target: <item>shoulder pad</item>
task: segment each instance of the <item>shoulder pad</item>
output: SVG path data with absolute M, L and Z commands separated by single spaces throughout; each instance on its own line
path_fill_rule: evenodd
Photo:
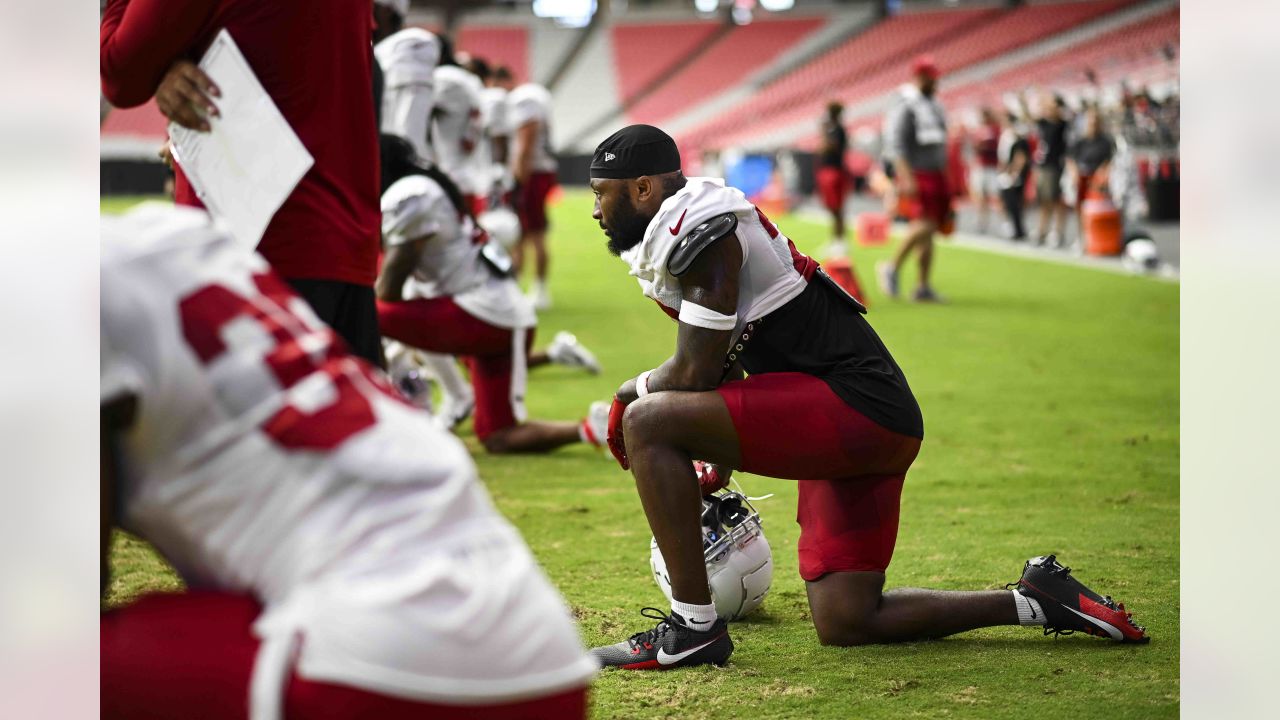
M 735 213 L 725 213 L 711 218 L 691 229 L 679 243 L 675 244 L 667 259 L 667 269 L 670 274 L 678 277 L 686 273 L 698 255 L 713 242 L 734 232 L 738 223 Z

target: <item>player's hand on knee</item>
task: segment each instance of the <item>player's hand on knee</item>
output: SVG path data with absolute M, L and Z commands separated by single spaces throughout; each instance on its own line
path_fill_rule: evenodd
M 629 470 L 630 466 L 625 446 L 622 423 L 627 404 L 623 402 L 615 395 L 610 408 L 606 436 L 607 444 L 611 452 L 623 470 Z
M 194 130 L 207 132 L 211 129 L 207 118 L 220 115 L 212 99 L 220 96 L 220 91 L 208 76 L 195 64 L 186 60 L 179 60 L 172 65 L 162 79 L 155 93 L 157 107 L 166 118 L 184 127 Z
M 694 467 L 701 493 L 704 497 L 728 486 L 731 475 L 733 469 L 723 468 L 715 464 L 699 461 L 694 461 Z

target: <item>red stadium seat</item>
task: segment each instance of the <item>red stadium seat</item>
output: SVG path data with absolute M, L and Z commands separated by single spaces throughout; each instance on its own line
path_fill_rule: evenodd
M 529 81 L 529 41 L 527 28 L 522 26 L 475 26 L 463 25 L 457 34 L 456 47 L 472 55 L 482 57 L 491 65 L 506 65 L 511 69 L 518 82 Z
M 657 89 L 628 110 L 627 115 L 632 122 L 655 124 L 688 109 L 718 92 L 732 88 L 756 70 L 768 64 L 797 42 L 823 25 L 823 18 L 802 18 L 798 19 L 764 20 L 734 29 L 714 42 L 709 49 L 697 55 Z
M 716 22 L 701 22 L 678 22 L 631 24 L 620 24 L 612 27 L 612 41 L 619 98 L 624 103 L 632 99 L 672 67 L 654 58 L 684 58 L 701 44 L 708 41 L 722 26 Z

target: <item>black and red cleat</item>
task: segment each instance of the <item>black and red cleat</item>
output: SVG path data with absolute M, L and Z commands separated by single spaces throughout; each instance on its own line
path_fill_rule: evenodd
M 1054 554 L 1028 559 L 1019 582 L 1010 584 L 1021 594 L 1038 602 L 1045 615 L 1045 634 L 1071 634 L 1077 631 L 1125 643 L 1147 643 L 1150 639 L 1143 627 L 1133 623 L 1131 613 L 1126 612 L 1124 605 L 1115 603 L 1110 596 L 1100 596 L 1074 578 L 1069 569 L 1058 563 Z
M 591 649 L 591 653 L 603 666 L 632 670 L 665 670 L 707 664 L 723 666 L 733 652 L 734 647 L 727 630 L 727 623 L 719 618 L 707 631 L 698 631 L 687 627 L 680 616 L 666 614 L 656 608 L 644 608 L 641 612 L 645 617 L 659 621 L 653 629 L 635 634 L 623 642 Z

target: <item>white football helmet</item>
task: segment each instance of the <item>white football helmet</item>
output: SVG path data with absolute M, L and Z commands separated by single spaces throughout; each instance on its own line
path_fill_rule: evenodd
M 1128 241 L 1124 247 L 1122 262 L 1125 268 L 1134 273 L 1142 273 L 1156 271 L 1159 266 L 1159 259 L 1157 246 L 1151 239 L 1143 237 L 1136 237 Z
M 703 498 L 702 524 L 704 553 L 711 596 L 719 617 L 727 621 L 743 618 L 761 605 L 771 585 L 773 567 L 771 550 L 762 529 L 759 515 L 743 494 L 726 490 Z M 655 541 L 651 539 L 651 567 L 655 581 L 669 601 L 673 598 L 665 561 Z
M 519 240 L 521 233 L 520 222 L 515 212 L 505 207 L 495 207 L 482 213 L 476 218 L 477 222 L 491 238 L 496 241 L 507 251 L 511 251 Z

